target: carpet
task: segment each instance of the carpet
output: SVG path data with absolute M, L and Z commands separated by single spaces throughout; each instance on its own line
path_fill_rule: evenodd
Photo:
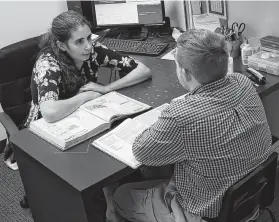
M 0 157 L 0 222 L 33 222 L 32 216 L 30 210 L 26 209 L 22 209 L 19 204 L 19 202 L 22 198 L 24 194 L 24 191 L 20 176 L 18 171 L 14 171 L 8 168 L 5 164 L 3 160 L 3 153 Z

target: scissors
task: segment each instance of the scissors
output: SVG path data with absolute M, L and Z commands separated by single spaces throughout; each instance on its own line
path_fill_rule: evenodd
M 245 23 L 242 23 L 238 24 L 237 22 L 235 22 L 233 23 L 231 28 L 236 35 L 236 37 L 238 37 L 242 34 L 245 29 L 246 26 Z

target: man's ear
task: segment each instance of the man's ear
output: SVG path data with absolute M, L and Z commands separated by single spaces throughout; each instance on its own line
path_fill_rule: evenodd
M 187 82 L 191 81 L 192 77 L 189 72 L 189 71 L 185 69 L 182 67 L 180 67 L 180 73 L 182 74 L 182 78 L 183 78 L 185 82 Z
M 67 47 L 65 43 L 58 41 L 57 40 L 57 45 L 62 51 L 66 51 L 67 49 Z
M 192 80 L 192 76 L 191 76 L 189 71 L 185 69 L 183 69 L 186 82 L 187 81 L 188 82 Z

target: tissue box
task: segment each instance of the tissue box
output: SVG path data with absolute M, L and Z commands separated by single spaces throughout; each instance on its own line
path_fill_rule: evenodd
M 279 54 L 273 53 L 272 52 L 260 51 L 248 57 L 248 66 L 254 69 L 276 75 L 279 75 Z

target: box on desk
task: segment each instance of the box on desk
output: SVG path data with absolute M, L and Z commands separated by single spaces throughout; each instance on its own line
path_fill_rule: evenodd
M 262 50 L 268 51 L 275 52 L 279 54 L 279 38 L 274 36 L 266 36 L 260 39 L 260 40 L 262 48 Z
M 261 51 L 261 47 L 260 38 L 258 37 L 251 37 L 249 38 L 248 39 L 249 46 L 252 50 L 252 54 L 254 54 L 260 51 Z M 240 46 L 240 50 L 244 47 L 245 43 L 244 41 Z
M 276 75 L 279 75 L 279 54 L 273 53 L 272 52 L 260 51 L 248 57 L 248 66 L 254 69 Z

